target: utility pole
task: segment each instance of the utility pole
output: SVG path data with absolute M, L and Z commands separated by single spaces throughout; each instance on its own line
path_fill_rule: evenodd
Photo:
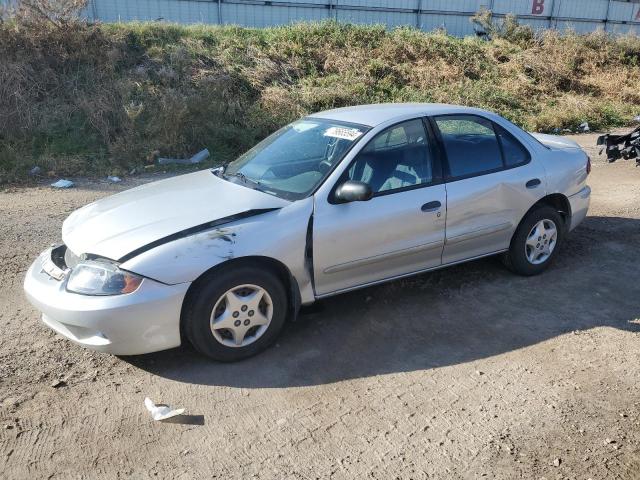
M 605 17 L 604 22 L 604 31 L 607 32 L 608 23 L 610 11 L 611 4 L 611 0 L 608 0 L 607 4 L 607 8 Z

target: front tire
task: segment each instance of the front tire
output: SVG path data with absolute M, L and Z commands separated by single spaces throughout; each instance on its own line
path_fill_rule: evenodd
M 553 207 L 543 206 L 530 212 L 521 222 L 512 239 L 509 250 L 503 257 L 504 264 L 513 272 L 524 276 L 531 276 L 539 274 L 546 270 L 553 261 L 564 238 L 565 227 L 562 216 Z
M 274 342 L 284 325 L 287 314 L 287 298 L 284 286 L 277 276 L 268 271 L 241 266 L 236 268 L 215 271 L 200 280 L 195 290 L 187 300 L 184 319 L 185 334 L 197 351 L 213 359 L 225 362 L 236 361 L 258 354 Z

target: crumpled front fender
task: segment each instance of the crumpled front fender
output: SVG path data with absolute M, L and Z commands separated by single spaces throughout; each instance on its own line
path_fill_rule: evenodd
M 283 208 L 237 220 L 161 244 L 139 254 L 121 264 L 122 268 L 167 284 L 176 284 L 194 281 L 207 271 L 232 259 L 244 257 L 259 256 L 273 259 L 284 264 L 299 285 L 302 303 L 312 302 L 314 298 L 311 277 L 305 257 L 307 242 L 307 229 L 313 210 L 313 198 L 308 198 L 294 202 Z

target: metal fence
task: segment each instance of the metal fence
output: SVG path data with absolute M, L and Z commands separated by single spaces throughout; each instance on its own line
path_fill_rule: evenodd
M 572 29 L 578 32 L 591 32 L 599 29 L 618 34 L 632 33 L 640 34 L 640 3 L 608 0 L 291 0 L 287 1 L 251 0 L 90 0 L 84 14 L 88 19 L 105 22 L 145 21 L 158 20 L 181 23 L 230 24 L 254 27 L 264 27 L 304 21 L 318 21 L 327 19 L 358 24 L 384 24 L 391 28 L 399 26 L 413 26 L 426 31 L 442 28 L 452 35 L 463 36 L 475 33 L 469 18 L 483 8 L 491 10 L 498 19 L 510 13 L 516 15 L 521 23 L 530 25 L 537 29 L 552 28 L 561 30 Z

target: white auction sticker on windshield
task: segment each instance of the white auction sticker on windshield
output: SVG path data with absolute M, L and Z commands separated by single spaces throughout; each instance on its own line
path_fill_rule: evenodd
M 363 134 L 359 129 L 355 128 L 339 127 L 330 127 L 325 131 L 324 136 L 325 136 L 353 141 Z

